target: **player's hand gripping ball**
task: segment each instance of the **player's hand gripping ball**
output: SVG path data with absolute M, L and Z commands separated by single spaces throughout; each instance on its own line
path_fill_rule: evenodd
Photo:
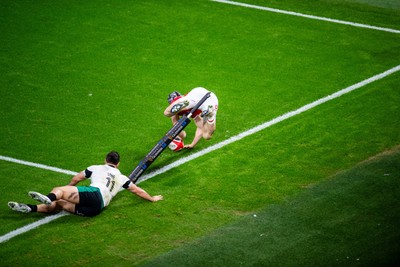
M 171 150 L 176 152 L 182 150 L 184 146 L 184 144 L 182 140 L 178 138 L 175 138 L 168 146 Z

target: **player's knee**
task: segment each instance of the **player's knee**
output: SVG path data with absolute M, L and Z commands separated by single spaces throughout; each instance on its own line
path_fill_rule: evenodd
M 58 209 L 56 210 L 63 210 L 67 211 L 71 213 L 74 213 L 75 211 L 75 204 L 68 201 L 62 200 L 60 200 L 56 202 L 52 202 L 57 204 L 56 208 Z
M 206 140 L 210 140 L 212 138 L 213 132 L 214 131 L 209 132 L 209 131 L 203 133 L 203 138 Z
M 54 187 L 51 191 L 51 193 L 55 194 L 57 196 L 62 195 L 62 191 L 60 187 Z
M 204 134 L 203 137 L 205 140 L 210 140 L 212 136 L 208 134 Z
M 41 212 L 46 213 L 50 213 L 54 211 L 56 207 L 56 202 L 51 202 L 53 203 L 49 206 L 43 204 L 39 205 L 38 206 L 38 211 Z
M 203 138 L 207 140 L 211 139 L 213 134 L 215 130 L 215 125 L 212 125 L 208 124 L 208 126 L 207 124 L 205 128 L 204 126 L 203 134 Z
M 51 210 L 50 206 L 44 205 L 42 206 L 41 207 L 41 211 L 46 213 L 50 213 L 51 211 Z
M 179 133 L 179 135 L 178 135 L 181 139 L 185 139 L 186 137 L 186 132 L 185 131 L 181 131 L 183 132 Z
M 54 188 L 53 188 L 51 192 L 55 194 L 57 197 L 58 198 L 60 198 L 58 197 L 64 194 L 64 192 L 63 187 L 56 187 Z
M 60 186 L 62 187 L 58 187 L 52 188 L 54 189 L 50 192 L 56 195 L 56 199 L 58 200 L 61 199 L 65 199 L 66 194 L 68 194 L 68 191 L 70 186 Z

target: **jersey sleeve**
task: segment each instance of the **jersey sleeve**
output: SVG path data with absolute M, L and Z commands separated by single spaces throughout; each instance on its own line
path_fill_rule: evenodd
M 86 178 L 90 178 L 92 175 L 93 171 L 90 170 L 90 167 L 89 167 L 85 169 L 84 173 Z
M 132 182 L 131 181 L 129 178 L 123 175 L 122 176 L 123 181 L 124 179 L 122 187 L 125 189 L 128 189 Z

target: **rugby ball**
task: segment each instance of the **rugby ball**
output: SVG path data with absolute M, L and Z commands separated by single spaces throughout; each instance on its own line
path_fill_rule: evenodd
M 176 152 L 182 150 L 184 146 L 184 144 L 182 140 L 178 138 L 175 138 L 175 139 L 171 141 L 171 142 L 168 146 L 171 150 Z

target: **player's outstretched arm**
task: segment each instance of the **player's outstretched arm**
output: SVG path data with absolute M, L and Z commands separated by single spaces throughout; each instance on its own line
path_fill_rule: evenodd
M 198 116 L 194 118 L 194 122 L 195 122 L 197 127 L 194 138 L 193 139 L 191 144 L 188 144 L 184 146 L 184 148 L 189 149 L 194 148 L 201 139 L 203 135 L 203 122 L 199 115 Z
M 196 132 L 191 144 L 185 145 L 184 148 L 189 149 L 190 149 L 194 148 L 201 139 L 202 137 L 202 131 L 199 127 L 198 129 L 197 127 Z
M 79 182 L 84 180 L 86 179 L 84 171 L 81 172 L 77 174 L 73 177 L 68 185 L 73 186 L 74 186 L 79 183 Z
M 142 198 L 152 202 L 157 202 L 155 201 L 163 200 L 163 196 L 161 195 L 152 196 L 147 193 L 146 191 L 132 183 L 129 187 L 128 190 L 133 193 L 137 195 Z

